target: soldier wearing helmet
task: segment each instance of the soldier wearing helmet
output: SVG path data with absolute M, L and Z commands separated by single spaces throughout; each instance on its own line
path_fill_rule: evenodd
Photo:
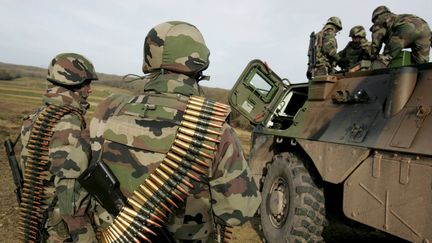
M 431 32 L 428 23 L 420 17 L 410 14 L 402 14 L 398 15 L 393 13 L 385 6 L 379 6 L 373 11 L 372 18 L 373 24 L 370 29 L 372 33 L 372 39 L 371 52 L 374 58 L 378 58 L 380 60 L 386 65 L 401 52 L 402 49 L 407 48 L 411 48 L 412 61 L 417 64 L 428 62 L 431 42 Z M 378 56 L 383 44 L 386 44 L 382 55 Z
M 48 82 L 46 92 L 43 97 L 43 105 L 34 113 L 25 118 L 20 134 L 23 147 L 21 154 L 21 169 L 24 175 L 24 187 L 20 205 L 20 227 L 22 239 L 27 243 L 29 239 L 35 242 L 97 242 L 87 210 L 90 203 L 88 194 L 79 184 L 76 179 L 87 167 L 90 154 L 89 136 L 85 121 L 83 117 L 89 106 L 87 99 L 91 92 L 90 83 L 98 78 L 91 62 L 83 56 L 75 53 L 62 53 L 53 58 L 49 65 L 47 78 Z
M 338 53 L 340 59 L 337 64 L 344 70 L 348 70 L 353 67 L 357 64 L 362 60 L 370 60 L 370 43 L 367 39 L 365 30 L 363 26 L 358 25 L 351 28 L 349 35 L 352 39 L 343 50 Z
M 104 238 L 112 241 L 124 237 L 133 242 L 133 227 L 128 231 L 120 228 L 131 223 L 123 213 L 131 208 L 135 210 L 144 209 L 149 212 L 136 217 L 142 222 L 148 217 L 160 218 L 158 222 L 176 242 L 222 242 L 229 233 L 228 227 L 241 224 L 254 214 L 260 203 L 260 195 L 252 178 L 250 170 L 242 152 L 242 148 L 234 131 L 224 120 L 229 113 L 229 107 L 204 98 L 198 82 L 204 78 L 203 71 L 208 68 L 210 53 L 199 30 L 192 24 L 179 21 L 163 22 L 152 28 L 145 37 L 144 44 L 143 73 L 148 74 L 138 81 L 145 86 L 138 96 L 128 96 L 115 94 L 109 97 L 98 106 L 90 123 L 90 135 L 92 143 L 93 157 L 99 160 L 91 162 L 106 165 L 112 172 L 113 177 L 117 178 L 122 193 L 127 200 L 117 212 L 111 213 L 107 201 L 100 200 L 96 208 L 97 212 L 96 223 Z M 209 144 L 204 132 L 217 129 L 218 132 L 208 136 L 214 138 L 213 145 L 201 148 L 202 143 Z M 209 156 L 202 159 L 209 167 L 202 166 L 195 163 L 203 153 Z M 217 114 L 222 111 L 223 119 L 210 118 L 207 114 Z M 193 102 L 200 108 L 191 113 L 189 108 Z M 152 242 L 168 242 L 168 239 L 158 238 Z M 152 238 L 150 233 L 136 238 Z M 205 118 L 219 120 L 212 122 L 204 122 Z M 203 125 L 191 125 L 191 120 Z M 149 225 L 150 229 L 156 233 L 160 233 Z M 138 211 L 129 215 L 141 215 Z M 134 229 L 144 228 L 136 224 Z M 155 187 L 146 189 L 152 183 Z M 182 131 L 190 131 L 187 136 Z M 199 177 L 199 181 L 194 179 L 194 175 Z
M 340 58 L 337 52 L 337 45 L 336 34 L 342 29 L 342 25 L 341 20 L 337 17 L 333 16 L 328 19 L 325 25 L 320 32 L 315 35 L 315 41 L 316 59 L 311 76 L 312 77 L 320 75 L 325 75 L 333 73 L 337 62 Z

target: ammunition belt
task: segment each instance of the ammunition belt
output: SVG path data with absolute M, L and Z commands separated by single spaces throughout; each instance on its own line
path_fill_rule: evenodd
M 185 197 L 189 195 L 188 190 L 195 187 L 188 181 L 191 179 L 201 183 L 202 176 L 208 181 L 209 168 L 214 157 L 213 153 L 217 150 L 217 145 L 220 141 L 221 129 L 230 111 L 229 106 L 218 102 L 214 102 L 198 96 L 191 96 L 189 100 L 173 144 L 163 160 L 159 165 L 132 194 L 127 200 L 128 204 L 123 207 L 110 226 L 101 232 L 102 242 L 138 242 L 142 241 L 150 242 L 150 235 L 157 235 L 150 227 L 161 227 L 168 214 L 174 213 L 170 207 L 178 208 L 177 202 L 183 202 Z
M 20 239 L 24 242 L 42 242 L 44 223 L 46 219 L 46 212 L 48 205 L 44 202 L 47 197 L 45 194 L 46 180 L 46 173 L 49 169 L 50 164 L 49 157 L 49 146 L 50 140 L 54 132 L 54 127 L 63 116 L 69 113 L 75 113 L 82 119 L 82 113 L 75 108 L 68 106 L 59 106 L 51 104 L 41 110 L 34 121 L 29 140 L 26 146 L 28 152 L 27 159 L 24 171 L 24 181 L 23 186 L 22 201 L 20 205 L 19 218 Z

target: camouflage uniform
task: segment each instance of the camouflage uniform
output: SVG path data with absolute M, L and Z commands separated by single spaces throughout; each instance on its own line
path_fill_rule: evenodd
M 373 25 L 370 29 L 372 32 L 372 54 L 377 57 L 383 44 L 385 44 L 383 55 L 380 57 L 386 65 L 401 52 L 402 49 L 411 47 L 413 62 L 419 64 L 429 62 L 429 55 L 431 43 L 431 31 L 426 21 L 421 18 L 414 15 L 408 14 L 397 15 L 391 12 L 384 6 L 379 6 L 374 12 L 372 19 Z
M 194 95 L 201 95 L 201 90 L 197 82 L 208 65 L 209 52 L 199 31 L 194 26 L 184 22 L 167 22 L 154 27 L 145 38 L 143 71 L 150 74 L 142 81 L 145 85 L 142 94 L 135 96 L 112 95 L 98 106 L 90 123 L 90 132 L 94 154 L 93 158 L 101 158 L 119 180 L 122 193 L 127 197 L 159 166 L 174 141 L 175 135 L 189 96 Z M 233 129 L 225 122 L 215 156 L 210 167 L 209 176 L 200 183 L 190 180 L 194 187 L 185 201 L 167 220 L 166 226 L 178 242 L 215 242 L 215 224 L 236 226 L 253 216 L 260 203 L 260 196 L 242 152 L 240 143 Z M 103 228 L 112 221 L 112 217 L 97 205 L 100 215 L 95 221 Z
M 340 59 L 338 62 L 338 64 L 341 68 L 346 70 L 352 68 L 362 60 L 370 60 L 370 49 L 371 43 L 366 38 L 366 34 L 363 26 L 354 26 L 350 32 L 350 36 L 354 40 L 350 41 L 344 49 L 338 53 Z M 354 41 L 355 38 L 359 38 L 358 42 Z
M 316 34 L 316 64 L 312 76 L 326 75 L 334 72 L 334 68 L 336 65 L 336 63 L 340 58 L 337 52 L 337 46 L 336 33 L 342 29 L 342 25 L 340 20 L 336 17 L 331 17 L 321 31 Z
M 48 234 L 45 238 L 49 242 L 96 242 L 94 231 L 87 212 L 90 204 L 89 195 L 76 181 L 81 172 L 87 168 L 90 154 L 89 136 L 83 116 L 89 105 L 86 100 L 90 81 L 97 79 L 91 63 L 80 55 L 69 53 L 60 54 L 54 58 L 50 65 L 47 79 L 51 82 L 43 98 L 44 106 L 33 114 L 25 118 L 21 131 L 21 140 L 23 147 L 20 166 L 23 170 L 28 163 L 29 150 L 26 146 L 29 142 L 30 136 L 37 117 L 44 108 L 51 104 L 71 107 L 74 111 L 63 116 L 53 128 L 53 134 L 50 139 L 49 146 L 49 170 L 44 175 L 46 199 L 44 201 L 48 216 L 45 227 Z M 90 70 L 87 65 L 91 65 Z

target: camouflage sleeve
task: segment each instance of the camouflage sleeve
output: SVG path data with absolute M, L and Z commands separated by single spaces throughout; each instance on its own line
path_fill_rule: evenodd
M 336 61 L 338 61 L 340 58 L 337 52 L 337 46 L 336 33 L 332 30 L 326 30 L 325 32 L 324 30 L 323 39 L 322 50 L 323 54 L 332 59 Z
M 343 69 L 347 68 L 348 66 L 349 61 L 347 59 L 347 54 L 346 56 L 347 49 L 349 45 L 349 43 L 344 49 L 339 52 L 338 53 L 337 55 L 339 56 L 339 60 L 337 61 L 337 65 Z
M 54 183 L 58 200 L 57 204 L 60 214 L 67 224 L 71 234 L 83 228 L 91 229 L 86 213 L 89 202 L 88 194 L 80 185 L 76 179 L 87 167 L 88 165 L 90 151 L 88 130 L 81 131 L 81 120 L 74 115 L 69 114 L 64 116 L 54 128 L 54 133 L 51 140 L 49 149 L 51 162 L 50 172 L 54 175 Z
M 212 203 L 212 209 L 218 223 L 223 223 L 233 226 L 241 224 L 254 215 L 261 201 L 261 197 L 251 175 L 250 169 L 243 155 L 240 142 L 233 129 L 227 125 L 225 125 L 221 139 L 212 169 L 213 172 L 210 180 Z
M 370 30 L 371 30 L 372 34 L 371 51 L 371 55 L 373 56 L 377 56 L 379 53 L 381 49 L 383 42 L 385 35 L 386 37 L 387 32 L 386 28 L 383 26 L 377 25 L 373 25 Z

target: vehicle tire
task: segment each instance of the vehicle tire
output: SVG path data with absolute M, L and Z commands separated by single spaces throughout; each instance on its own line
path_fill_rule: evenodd
M 267 172 L 263 180 L 262 195 L 262 203 L 260 209 L 261 225 L 266 242 L 270 243 L 295 242 L 324 242 L 321 234 L 326 223 L 325 216 L 325 209 L 323 189 L 307 168 L 309 162 L 295 154 L 286 152 L 277 155 L 273 158 L 273 162 L 267 165 Z

